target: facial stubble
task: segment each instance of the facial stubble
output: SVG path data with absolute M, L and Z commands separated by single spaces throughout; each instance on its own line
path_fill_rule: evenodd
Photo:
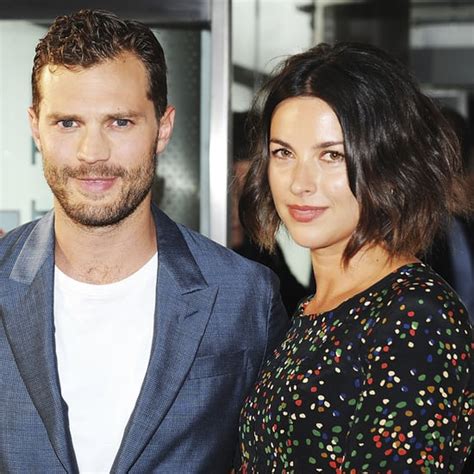
M 52 164 L 47 156 L 43 156 L 43 166 L 45 178 L 59 204 L 69 218 L 76 223 L 88 227 L 102 227 L 116 225 L 132 214 L 143 201 L 150 191 L 152 186 L 157 166 L 156 140 L 144 160 L 140 160 L 140 164 L 135 167 L 128 169 L 118 165 L 102 163 L 87 164 L 83 163 L 76 167 L 67 166 L 61 167 Z M 122 184 L 119 195 L 112 203 L 101 203 L 102 195 L 89 196 L 79 199 L 76 191 L 71 190 L 70 179 L 95 178 L 118 178 Z

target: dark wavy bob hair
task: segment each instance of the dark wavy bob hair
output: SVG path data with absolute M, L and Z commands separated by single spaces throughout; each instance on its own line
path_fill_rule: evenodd
M 36 48 L 32 73 L 32 97 L 34 110 L 38 114 L 41 100 L 40 75 L 44 67 L 62 66 L 73 69 L 76 67 L 87 68 L 115 58 L 126 52 L 134 54 L 143 62 L 148 75 L 149 85 L 148 98 L 153 101 L 157 119 L 161 118 L 167 106 L 167 91 L 166 64 L 163 49 L 152 31 L 145 25 L 136 21 L 121 19 L 113 13 L 103 10 L 84 9 L 70 15 L 57 17 L 49 28 L 46 35 L 40 40 Z
M 459 145 L 455 134 L 434 103 L 421 93 L 418 86 L 404 65 L 383 51 L 370 45 L 351 43 L 341 43 L 334 46 L 321 44 L 303 53 L 292 56 L 283 63 L 257 96 L 253 109 L 254 122 L 251 127 L 252 159 L 240 203 L 240 218 L 251 238 L 269 251 L 273 249 L 280 220 L 273 203 L 268 180 L 269 136 L 273 112 L 279 103 L 292 97 L 316 97 L 326 102 L 338 117 L 343 133 L 349 185 L 359 204 L 360 219 L 343 255 L 344 265 L 364 246 L 382 244 L 391 257 L 418 255 L 428 248 L 439 229 L 445 226 L 450 214 L 468 212 L 461 169 Z

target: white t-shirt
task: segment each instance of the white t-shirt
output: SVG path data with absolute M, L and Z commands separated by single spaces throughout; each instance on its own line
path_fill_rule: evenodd
M 109 472 L 120 445 L 126 425 L 133 410 L 143 382 L 149 360 L 153 336 L 157 270 L 157 254 L 140 269 L 127 278 L 112 284 L 98 285 L 87 284 L 71 279 L 56 267 L 54 286 L 54 314 L 56 347 L 61 393 L 69 408 L 69 423 L 74 448 L 81 473 L 102 473 Z

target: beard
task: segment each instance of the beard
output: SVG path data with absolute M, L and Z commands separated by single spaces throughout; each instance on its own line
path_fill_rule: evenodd
M 84 163 L 76 167 L 67 166 L 59 167 L 52 164 L 47 158 L 43 157 L 44 176 L 56 199 L 68 217 L 77 224 L 89 227 L 102 227 L 116 225 L 132 214 L 144 200 L 150 191 L 153 183 L 157 164 L 157 157 L 155 153 L 156 143 L 145 160 L 141 160 L 141 164 L 133 168 L 127 169 L 121 166 L 103 163 L 89 165 Z M 109 177 L 119 178 L 122 184 L 118 197 L 111 203 L 101 203 L 102 196 L 98 194 L 87 195 L 85 199 L 77 199 L 78 192 L 67 185 L 69 179 L 95 178 L 105 178 Z

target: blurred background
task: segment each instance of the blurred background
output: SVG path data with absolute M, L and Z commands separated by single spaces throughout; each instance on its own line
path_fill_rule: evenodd
M 212 0 L 137 0 L 89 1 L 71 0 L 66 4 L 57 0 L 1 0 L 0 5 L 0 232 L 5 232 L 18 225 L 39 217 L 52 206 L 51 194 L 42 177 L 41 159 L 30 136 L 26 111 L 31 99 L 30 75 L 35 45 L 55 17 L 84 7 L 105 8 L 127 17 L 142 20 L 150 25 L 163 45 L 169 66 L 169 101 L 177 107 L 177 120 L 172 143 L 160 158 L 154 197 L 169 215 L 225 245 L 232 244 L 231 206 L 239 192 L 231 192 L 234 150 L 240 145 L 233 142 L 233 113 L 247 111 L 260 85 L 279 61 L 288 55 L 302 51 L 319 42 L 356 41 L 372 43 L 391 52 L 409 66 L 427 93 L 465 118 L 468 130 L 472 137 L 474 114 L 474 0 L 468 0 Z M 307 252 L 293 244 L 282 232 L 278 240 L 291 272 L 303 286 L 309 283 L 310 264 Z

